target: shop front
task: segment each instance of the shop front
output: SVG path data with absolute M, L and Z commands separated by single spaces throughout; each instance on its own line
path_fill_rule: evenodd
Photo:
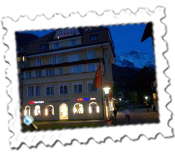
M 104 120 L 103 107 L 102 99 L 101 102 L 94 97 L 92 98 L 75 98 L 72 100 L 62 100 L 42 101 L 29 101 L 29 104 L 23 107 L 23 116 L 28 115 L 29 115 L 33 116 L 35 120 L 40 121 L 61 120 L 59 121 L 70 120 Z

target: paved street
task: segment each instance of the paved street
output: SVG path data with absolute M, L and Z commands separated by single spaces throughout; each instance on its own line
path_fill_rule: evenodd
M 142 110 L 144 111 L 131 111 L 130 114 L 130 123 L 128 123 L 128 122 L 125 118 L 125 116 L 123 112 L 118 112 L 117 115 L 117 120 L 115 123 L 113 120 L 113 124 L 116 125 L 132 124 L 138 124 L 153 123 L 159 123 L 159 117 L 158 112 L 154 112 L 152 111 L 148 112 L 145 110 L 146 111 Z

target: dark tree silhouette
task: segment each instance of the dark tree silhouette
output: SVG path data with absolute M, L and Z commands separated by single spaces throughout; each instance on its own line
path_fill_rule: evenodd
M 39 38 L 39 37 L 33 34 L 29 33 L 24 33 L 16 32 L 15 34 L 16 40 L 17 50 L 18 52 L 20 48 L 27 45 L 29 43 Z
M 155 69 L 146 67 L 145 67 L 139 71 L 137 78 L 137 90 L 139 103 L 142 104 L 145 102 L 145 96 L 146 96 L 150 97 L 148 99 L 149 106 L 150 105 L 153 103 L 152 90 L 152 83 L 154 82 L 155 78 Z

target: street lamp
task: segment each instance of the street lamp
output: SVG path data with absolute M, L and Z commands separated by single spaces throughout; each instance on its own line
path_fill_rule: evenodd
M 109 90 L 112 88 L 108 87 L 104 87 L 103 89 L 106 95 L 110 94 L 109 93 Z
M 109 115 L 108 102 L 108 95 L 111 88 L 109 87 L 104 87 L 103 90 L 104 90 L 106 103 L 104 101 L 105 105 L 106 113 L 106 118 L 109 119 Z
M 121 101 L 121 98 L 119 98 L 119 101 Z
M 149 96 L 145 96 L 146 102 L 148 98 L 148 97 Z
M 148 112 L 149 110 L 149 105 L 147 101 L 148 100 L 148 96 L 145 96 L 146 103 L 147 109 Z

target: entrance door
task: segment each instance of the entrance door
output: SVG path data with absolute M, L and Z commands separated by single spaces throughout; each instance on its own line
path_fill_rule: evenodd
M 68 106 L 64 103 L 60 105 L 59 112 L 60 120 L 67 120 L 68 118 Z

